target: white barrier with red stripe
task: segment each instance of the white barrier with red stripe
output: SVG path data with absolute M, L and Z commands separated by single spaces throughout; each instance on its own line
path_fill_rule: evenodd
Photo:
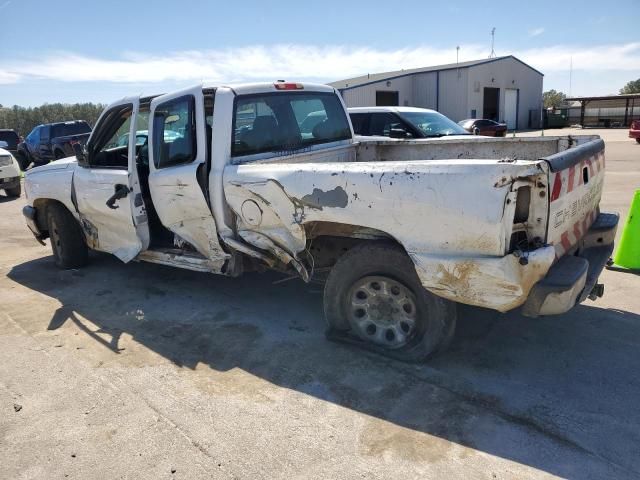
M 588 230 L 597 216 L 597 209 L 600 199 L 604 177 L 605 161 L 604 152 L 602 151 L 575 165 L 558 172 L 551 173 L 550 177 L 551 191 L 550 196 L 549 243 L 555 246 L 557 259 L 575 246 Z

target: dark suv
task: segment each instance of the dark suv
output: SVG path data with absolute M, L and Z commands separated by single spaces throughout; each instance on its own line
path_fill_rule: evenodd
M 15 157 L 17 153 L 17 148 L 18 144 L 22 141 L 21 137 L 13 130 L 9 129 L 0 129 L 0 141 L 4 141 L 9 145 L 6 149 Z
M 34 128 L 24 141 L 18 145 L 17 159 L 21 167 L 24 171 L 32 162 L 35 166 L 43 165 L 51 161 L 75 155 L 74 154 L 73 145 L 78 144 L 84 145 L 88 139 L 92 129 L 86 121 L 80 120 L 76 121 L 63 122 L 40 125 Z

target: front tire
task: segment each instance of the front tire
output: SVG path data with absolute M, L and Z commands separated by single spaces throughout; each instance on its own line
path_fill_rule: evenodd
M 415 270 L 414 264 L 403 249 L 393 244 L 375 243 L 364 243 L 353 248 L 343 255 L 332 269 L 327 279 L 324 292 L 324 309 L 328 327 L 327 336 L 332 339 L 350 342 L 399 360 L 409 362 L 423 362 L 447 347 L 453 337 L 456 321 L 456 309 L 454 303 L 436 296 L 424 289 Z
M 11 197 L 20 197 L 21 195 L 22 188 L 20 183 L 19 182 L 17 186 L 13 188 L 9 188 L 5 189 L 6 194 Z
M 22 171 L 26 171 L 26 170 L 30 164 L 31 163 L 24 153 L 20 152 L 16 154 L 16 159 L 18 163 L 20 168 Z
M 479 135 L 480 133 L 480 131 L 477 127 L 473 129 L 473 134 L 475 135 Z
M 640 138 L 637 138 L 635 139 L 638 144 L 640 144 Z
M 79 224 L 70 212 L 63 206 L 59 204 L 51 204 L 47 210 L 47 220 L 49 236 L 56 265 L 60 268 L 65 269 L 79 268 L 85 266 L 88 262 L 88 250 L 82 233 Z

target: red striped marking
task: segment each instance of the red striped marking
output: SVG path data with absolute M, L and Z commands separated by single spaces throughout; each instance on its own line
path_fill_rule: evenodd
M 571 243 L 568 237 L 568 232 L 564 232 L 561 236 L 561 242 L 565 252 L 569 250 L 571 247 Z
M 554 184 L 553 186 L 551 198 L 551 202 L 552 202 L 558 199 L 560 195 L 562 187 L 562 183 L 561 172 L 559 172 L 555 174 Z
M 567 193 L 569 193 L 573 190 L 574 186 L 575 176 L 575 165 L 570 167 L 568 175 Z
M 582 235 L 581 231 L 581 227 L 580 223 L 582 222 L 577 222 L 574 224 L 574 228 L 573 233 L 577 242 L 581 237 Z

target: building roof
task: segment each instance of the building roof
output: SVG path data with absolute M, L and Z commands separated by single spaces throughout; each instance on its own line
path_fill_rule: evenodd
M 633 104 L 640 107 L 640 93 L 635 94 L 627 94 L 603 96 L 579 97 L 572 97 L 565 100 L 567 102 L 586 102 L 586 106 L 590 108 L 625 107 L 628 100 L 633 100 Z
M 328 84 L 340 90 L 345 90 L 383 81 L 398 78 L 415 74 L 471 67 L 499 61 L 511 58 L 521 63 L 540 75 L 544 74 L 512 55 L 500 57 L 469 61 L 442 65 L 402 70 L 370 74 L 343 80 L 339 80 Z

